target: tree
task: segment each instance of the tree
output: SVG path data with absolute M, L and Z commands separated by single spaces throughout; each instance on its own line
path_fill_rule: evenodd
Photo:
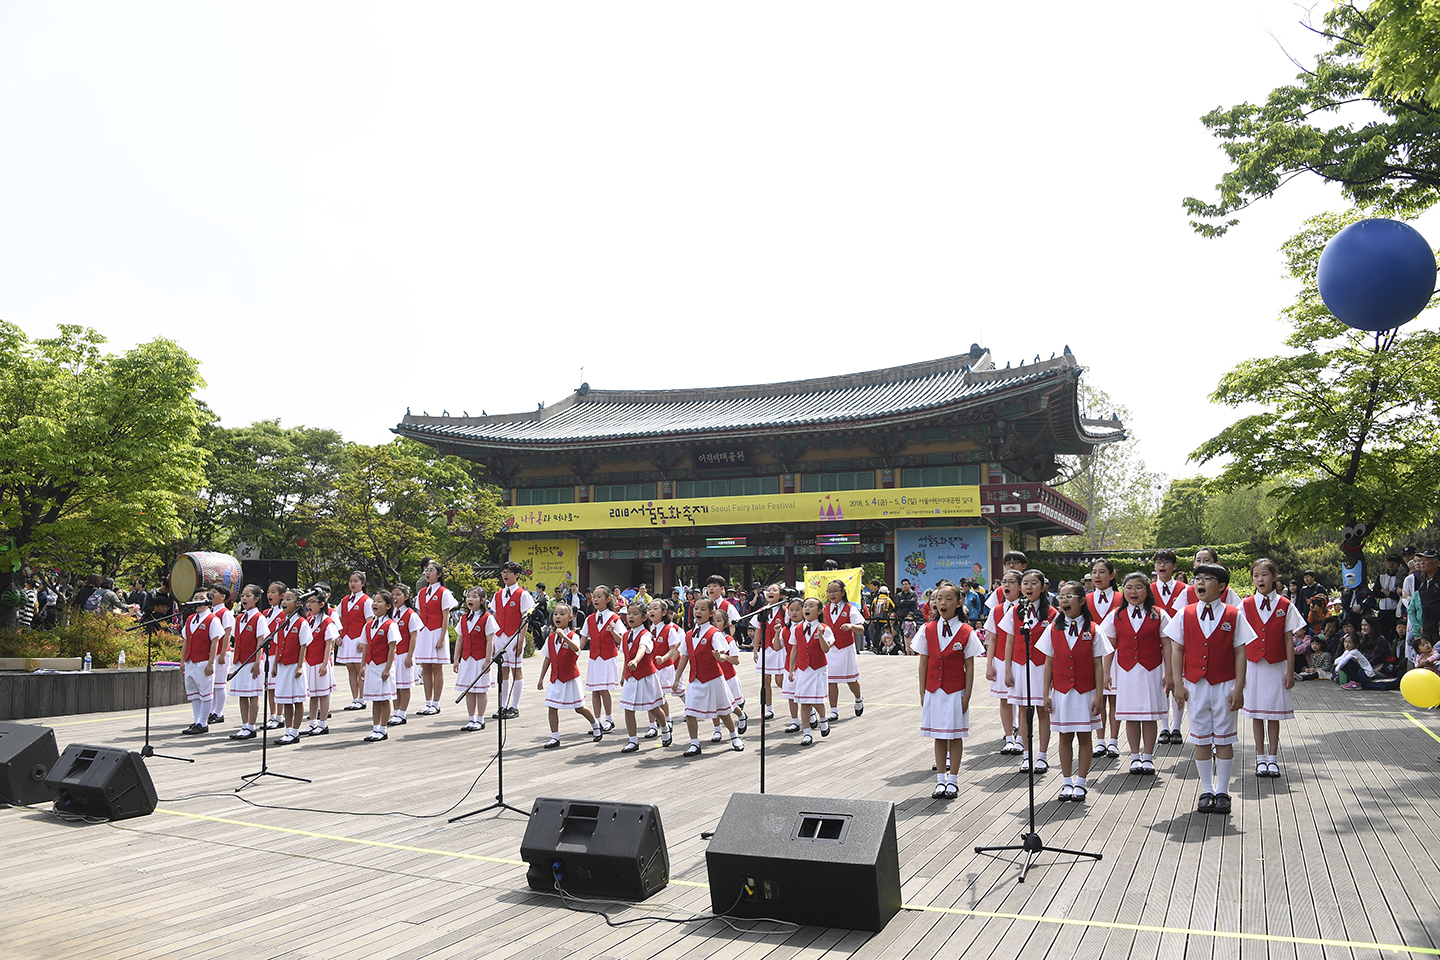
M 54 338 L 30 340 L 18 327 L 0 320 L 0 540 L 14 542 L 12 558 L 74 569 L 96 563 L 107 548 L 118 544 L 164 542 L 179 532 L 178 505 L 202 483 L 206 452 L 195 443 L 204 414 L 192 395 L 202 385 L 197 362 L 173 342 L 158 338 L 117 356 L 100 352 L 105 338 L 92 329 L 63 324 Z M 11 588 L 13 570 L 0 567 L 0 593 Z M 0 606 L 0 627 L 13 625 L 14 608 Z
M 1319 296 L 1314 278 L 1319 256 L 1330 237 L 1361 215 L 1355 212 L 1321 214 L 1306 221 L 1306 228 L 1283 246 L 1290 275 L 1304 284 L 1297 301 L 1284 311 L 1293 329 L 1285 344 L 1294 352 L 1244 361 L 1224 376 L 1211 399 L 1232 407 L 1260 405 L 1261 412 L 1245 416 L 1201 445 L 1191 456 L 1199 462 L 1227 461 L 1215 484 L 1225 491 L 1277 482 L 1270 495 L 1278 504 L 1272 523 L 1281 537 L 1331 525 L 1342 527 L 1342 547 L 1354 563 L 1367 537 L 1396 537 L 1427 523 L 1440 507 L 1440 416 L 1435 405 L 1440 387 L 1440 335 L 1418 323 L 1408 334 L 1397 330 L 1373 335 L 1346 327 L 1329 314 Z
M 1207 537 L 1204 524 L 1206 503 L 1208 498 L 1207 483 L 1202 477 L 1173 480 L 1165 492 L 1155 531 L 1155 541 L 1158 546 L 1175 549 L 1204 543 Z
M 1329 48 L 1298 76 L 1296 84 L 1272 89 L 1263 106 L 1247 103 L 1211 111 L 1201 121 L 1219 140 L 1232 166 L 1217 185 L 1218 199 L 1210 202 L 1191 197 L 1183 201 L 1194 229 L 1205 236 L 1220 236 L 1239 221 L 1231 216 L 1298 176 L 1311 174 L 1340 185 L 1343 194 L 1357 205 L 1387 215 L 1407 217 L 1426 210 L 1440 198 L 1440 111 L 1430 99 L 1440 76 L 1440 49 L 1431 40 L 1437 15 L 1432 5 L 1408 0 L 1379 0 L 1363 12 L 1350 2 L 1334 4 L 1316 30 L 1331 40 Z
M 1204 510 L 1204 540 L 1222 543 L 1258 542 L 1258 538 L 1266 535 L 1275 507 L 1268 495 L 1274 483 L 1253 487 L 1241 487 L 1212 490 L 1206 500 Z

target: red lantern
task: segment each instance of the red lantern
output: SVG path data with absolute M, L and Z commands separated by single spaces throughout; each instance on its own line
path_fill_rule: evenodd
M 303 548 L 307 545 L 307 541 L 305 537 L 301 537 L 297 539 L 297 547 Z

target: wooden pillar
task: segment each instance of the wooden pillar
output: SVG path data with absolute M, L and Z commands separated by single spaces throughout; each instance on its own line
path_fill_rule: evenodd
M 897 589 L 896 577 L 897 563 L 897 552 L 895 530 L 891 529 L 885 536 L 884 551 L 884 561 L 885 567 L 884 582 L 892 591 Z
M 589 574 L 588 567 L 589 563 L 587 546 L 585 541 L 581 539 L 577 559 L 577 583 L 582 596 L 588 595 L 590 591 Z
M 677 585 L 675 565 L 673 561 L 671 549 L 666 548 L 662 552 L 661 582 L 655 586 L 654 595 L 659 597 L 668 598 L 670 589 Z

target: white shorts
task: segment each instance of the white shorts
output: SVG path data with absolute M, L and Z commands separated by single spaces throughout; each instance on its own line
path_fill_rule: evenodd
M 685 716 L 688 718 L 715 719 L 730 713 L 732 709 L 730 694 L 722 676 L 709 681 L 690 681 L 686 688 Z
M 351 637 L 342 636 L 334 655 L 336 663 L 363 663 L 363 656 L 359 649 L 361 641 L 361 636 Z
M 295 677 L 296 665 L 278 664 L 278 674 L 275 678 L 275 704 L 296 704 L 303 703 L 308 697 L 303 667 L 299 678 Z
M 451 652 L 447 628 L 443 625 L 435 630 L 420 628 L 412 639 L 412 648 L 416 665 L 437 663 L 446 664 L 451 663 Z
M 214 688 L 217 693 L 224 693 L 227 685 L 229 672 L 233 669 L 232 654 L 227 652 L 224 657 L 218 658 L 214 674 Z
M 367 662 L 365 666 L 363 690 L 361 699 L 367 702 L 393 701 L 397 689 L 393 668 L 388 679 L 381 678 L 386 665 L 382 663 L 373 663 Z
M 545 707 L 561 710 L 574 710 L 584 706 L 584 700 L 581 692 L 578 678 L 562 682 L 552 680 L 547 684 L 545 702 Z
M 1235 685 L 1235 680 L 1224 681 L 1214 685 L 1203 679 L 1196 683 L 1185 680 L 1190 717 L 1189 742 L 1196 745 L 1225 745 L 1238 743 L 1238 712 L 1229 710 L 1228 698 Z
M 187 701 L 212 699 L 214 691 L 214 674 L 206 675 L 205 671 L 208 661 L 199 663 L 184 661 L 184 679 Z
M 591 692 L 615 691 L 620 689 L 619 672 L 619 656 L 607 659 L 587 658 L 586 675 L 586 689 Z
M 1051 710 L 1050 723 L 1051 730 L 1058 733 L 1090 733 L 1102 726 L 1100 718 L 1091 714 L 1090 705 L 1094 691 L 1083 693 L 1075 689 L 1065 692 L 1052 690 L 1050 706 Z
M 921 734 L 925 737 L 944 740 L 966 739 L 969 733 L 968 710 L 963 709 L 964 690 L 951 693 L 939 690 L 926 692 L 922 703 Z
M 805 668 L 796 670 L 791 699 L 800 704 L 821 705 L 828 705 L 828 689 L 829 681 L 826 669 Z
M 858 681 L 859 677 L 858 658 L 856 652 L 856 648 L 853 644 L 845 647 L 834 646 L 827 652 L 828 678 L 828 683 L 845 683 Z
M 1119 669 L 1117 665 L 1116 719 L 1124 721 L 1147 721 L 1164 722 L 1167 714 L 1167 702 L 1163 687 L 1164 665 L 1148 670 L 1139 662 L 1130 670 Z
M 324 676 L 320 674 L 320 665 L 312 665 L 307 663 L 305 667 L 305 682 L 309 697 L 319 697 L 330 696 L 336 688 L 336 671 L 333 665 L 328 665 Z
M 659 708 L 664 702 L 663 694 L 660 686 L 658 672 L 642 678 L 630 677 L 623 682 L 620 699 L 621 709 L 638 713 L 645 712 Z
M 455 683 L 457 692 L 479 694 L 488 692 L 492 684 L 493 671 L 489 670 L 490 662 L 486 660 L 467 658 L 461 658 L 456 674 Z
M 258 697 L 263 693 L 265 686 L 265 678 L 261 667 L 256 663 L 247 661 L 229 684 L 229 691 L 231 695 L 239 697 Z
M 1043 695 L 1044 687 L 1044 665 L 1037 666 L 1027 661 L 1023 663 L 1011 663 L 1011 670 L 1014 683 L 1010 685 L 1008 699 L 1012 704 L 1020 706 L 1049 706 Z M 1028 663 L 1029 669 L 1029 684 L 1030 696 L 1026 697 L 1027 685 L 1026 672 L 1025 667 Z M 997 670 L 1003 679 L 1004 665 L 998 665 Z
M 1283 662 L 1276 664 L 1263 661 L 1248 663 L 1245 690 L 1244 704 L 1240 712 L 1253 720 L 1294 720 L 1293 691 L 1284 688 L 1284 679 L 1287 663 Z
M 513 641 L 503 633 L 496 633 L 494 640 L 496 651 L 503 651 L 502 667 L 517 669 L 523 667 L 525 641 L 523 634 Z

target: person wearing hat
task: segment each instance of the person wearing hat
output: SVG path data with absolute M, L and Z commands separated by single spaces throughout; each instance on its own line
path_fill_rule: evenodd
M 1381 636 L 1388 638 L 1393 642 L 1396 637 L 1395 629 L 1403 575 L 1402 558 L 1397 554 L 1391 554 L 1386 559 L 1386 569 L 1375 578 L 1372 594 L 1378 604 L 1377 621 Z
M 1437 636 L 1437 627 L 1440 627 L 1440 563 L 1436 550 L 1430 548 L 1419 552 L 1419 569 L 1415 576 L 1414 600 L 1418 600 L 1420 604 L 1420 618 L 1422 635 L 1434 641 Z

